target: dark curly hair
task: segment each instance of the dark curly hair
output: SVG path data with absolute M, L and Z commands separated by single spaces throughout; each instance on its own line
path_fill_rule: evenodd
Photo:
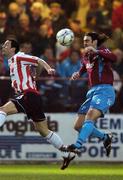
M 17 53 L 19 51 L 20 47 L 19 42 L 14 38 L 10 36 L 11 37 L 8 37 L 5 39 L 11 41 L 11 47 L 14 48 L 15 48 L 15 53 Z
M 103 33 L 101 34 L 100 34 L 96 32 L 88 32 L 84 35 L 86 36 L 90 36 L 92 39 L 92 41 L 97 40 L 97 46 L 99 46 L 103 44 L 108 38 L 109 40 L 109 37 Z

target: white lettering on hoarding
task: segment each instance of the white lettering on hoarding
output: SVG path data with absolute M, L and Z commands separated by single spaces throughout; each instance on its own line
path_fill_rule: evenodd
M 18 114 L 16 115 L 8 116 L 7 120 L 3 127 L 0 130 L 0 160 L 53 160 L 57 160 L 61 159 L 61 153 L 58 151 L 42 138 L 35 130 L 32 122 L 27 120 L 24 114 Z M 106 157 L 105 150 L 103 146 L 103 142 L 98 139 L 90 137 L 87 142 L 83 145 L 82 152 L 80 156 L 75 159 L 78 161 L 83 161 L 81 160 L 88 161 L 123 161 L 122 151 L 123 147 L 123 115 L 116 115 L 107 115 L 103 118 L 97 121 L 96 126 L 100 129 L 109 132 L 109 131 L 113 133 L 113 141 L 112 146 L 111 157 L 109 158 Z M 76 138 L 77 134 L 73 128 L 74 120 L 76 115 L 71 113 L 53 113 L 49 114 L 46 114 L 48 121 L 48 125 L 50 129 L 58 133 L 62 137 L 65 144 L 70 144 L 74 142 Z M 34 144 L 34 146 L 31 145 Z

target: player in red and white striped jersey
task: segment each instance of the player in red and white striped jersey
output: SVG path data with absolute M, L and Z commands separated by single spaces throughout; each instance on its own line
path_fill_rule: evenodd
M 4 105 L 5 106 L 0 107 L 0 126 L 2 126 L 6 120 L 6 116 L 12 114 L 14 114 L 20 112 L 27 114 L 28 118 L 33 120 L 34 123 L 36 128 L 43 137 L 55 147 L 60 150 L 61 150 L 63 146 L 63 142 L 61 138 L 55 133 L 48 129 L 47 122 L 44 113 L 42 109 L 42 102 L 41 97 L 38 91 L 37 91 L 35 79 L 33 78 L 30 66 L 41 66 L 46 69 L 46 70 L 50 75 L 54 75 L 55 71 L 55 70 L 50 67 L 45 61 L 39 58 L 34 56 L 28 55 L 22 52 L 19 52 L 19 45 L 17 41 L 13 40 L 10 39 L 5 42 L 2 47 L 2 54 L 6 56 L 7 56 L 10 69 L 10 74 L 12 83 L 12 87 L 13 87 L 16 93 L 20 93 L 22 95 L 20 95 L 14 99 L 12 99 Z M 68 155 L 67 153 L 66 156 Z
M 10 68 L 10 74 L 12 83 L 12 87 L 18 92 L 22 92 L 27 91 L 25 90 L 37 92 L 36 87 L 36 85 L 34 79 L 33 79 L 30 66 L 36 66 L 38 65 L 38 61 L 39 59 L 35 57 L 28 55 L 27 55 L 22 52 L 18 52 L 18 53 L 8 60 Z

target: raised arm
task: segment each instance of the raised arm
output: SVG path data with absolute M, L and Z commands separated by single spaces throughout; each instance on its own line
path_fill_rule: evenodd
M 116 60 L 116 58 L 115 54 L 113 54 L 110 50 L 106 49 L 102 49 L 104 50 L 97 50 L 97 54 L 98 54 L 104 58 L 105 60 L 109 60 L 113 62 L 117 61 Z
M 108 60 L 114 62 L 116 61 L 116 57 L 110 50 L 106 48 L 98 49 L 98 50 L 91 46 L 90 46 L 86 48 L 85 48 L 84 52 L 86 53 L 90 52 L 94 52 L 94 53 L 99 55 L 99 56 L 103 57 L 106 62 Z

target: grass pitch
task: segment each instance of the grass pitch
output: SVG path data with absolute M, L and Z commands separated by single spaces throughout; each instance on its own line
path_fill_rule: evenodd
M 123 180 L 123 164 L 114 164 L 116 163 L 108 164 L 96 164 L 90 163 L 92 164 L 86 164 L 88 163 L 70 165 L 70 166 L 68 169 L 64 170 L 60 170 L 60 165 L 58 164 L 49 164 L 43 165 L 0 165 L 0 180 Z

